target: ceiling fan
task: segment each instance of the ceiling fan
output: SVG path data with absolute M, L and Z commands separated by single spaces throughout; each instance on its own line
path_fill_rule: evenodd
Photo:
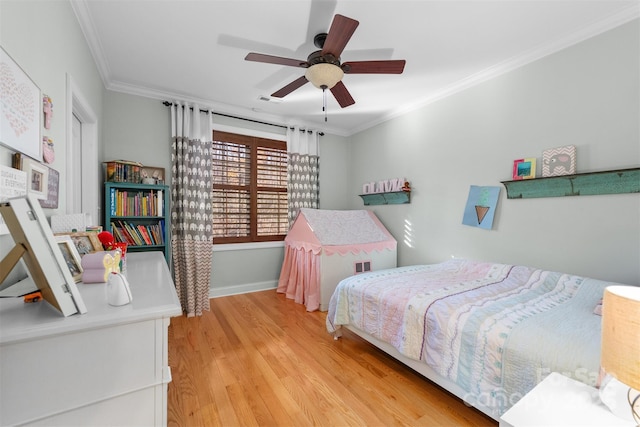
M 406 60 L 379 60 L 346 62 L 341 64 L 340 59 L 341 54 L 359 24 L 356 20 L 337 14 L 334 18 L 328 33 L 317 34 L 314 38 L 314 45 L 320 49 L 310 54 L 306 61 L 257 53 L 249 53 L 244 60 L 297 67 L 306 68 L 305 74 L 272 94 L 273 97 L 282 98 L 309 82 L 324 91 L 329 88 L 342 109 L 356 103 L 342 81 L 343 74 L 402 74 Z

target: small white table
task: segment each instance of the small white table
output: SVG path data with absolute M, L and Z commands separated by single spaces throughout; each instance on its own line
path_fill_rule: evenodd
M 500 427 L 551 426 L 633 426 L 636 424 L 617 417 L 600 401 L 599 390 L 555 372 L 549 375 L 512 407 L 500 417 Z

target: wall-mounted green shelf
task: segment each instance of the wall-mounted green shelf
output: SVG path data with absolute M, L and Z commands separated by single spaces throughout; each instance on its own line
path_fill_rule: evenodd
M 502 182 L 507 191 L 507 198 L 512 199 L 550 197 L 575 196 L 611 194 L 640 193 L 640 168 L 596 172 L 559 176 L 538 178 L 525 180 L 507 181 Z
M 396 192 L 377 193 L 363 194 L 359 195 L 363 200 L 365 206 L 372 205 L 395 204 L 405 204 L 410 203 L 410 191 L 398 191 Z

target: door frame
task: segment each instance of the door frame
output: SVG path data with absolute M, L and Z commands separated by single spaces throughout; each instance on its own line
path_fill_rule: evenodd
M 66 213 L 87 213 L 91 215 L 93 224 L 86 225 L 97 225 L 101 223 L 101 209 L 100 200 L 101 188 L 99 184 L 99 178 L 101 170 L 98 158 L 98 118 L 72 77 L 67 73 L 66 80 L 67 85 L 66 101 L 67 109 L 66 113 L 67 133 L 66 155 L 67 163 L 65 168 L 66 198 Z M 73 134 L 73 115 L 79 119 L 82 125 L 82 160 L 81 165 L 75 165 L 70 161 L 74 147 Z M 74 188 L 73 181 L 79 178 L 82 183 L 81 206 L 75 206 L 73 194 Z

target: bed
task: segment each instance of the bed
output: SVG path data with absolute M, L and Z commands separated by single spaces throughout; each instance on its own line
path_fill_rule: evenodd
M 598 378 L 600 355 L 600 317 L 597 313 L 605 287 L 614 283 L 523 266 L 454 259 L 437 264 L 409 266 L 377 271 L 350 277 L 341 281 L 332 295 L 327 316 L 327 330 L 339 338 L 343 327 L 351 330 L 471 405 L 497 420 L 508 409 L 551 372 L 558 372 L 593 386 Z

